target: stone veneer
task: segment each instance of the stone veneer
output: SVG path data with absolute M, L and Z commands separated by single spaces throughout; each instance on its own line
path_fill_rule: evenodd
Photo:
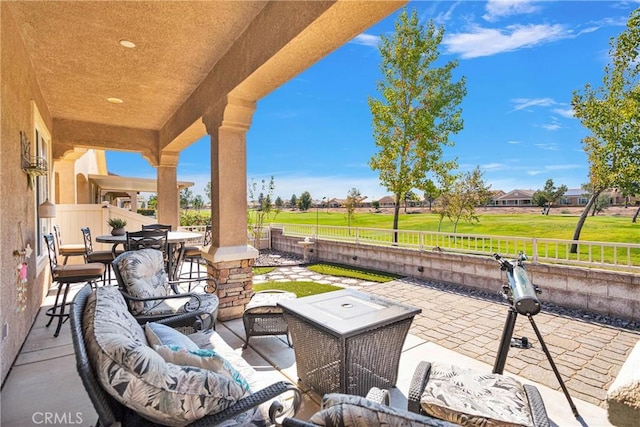
M 318 261 L 331 262 L 388 272 L 419 279 L 453 283 L 490 292 L 499 292 L 506 279 L 497 262 L 490 256 L 471 255 L 449 252 L 422 251 L 386 246 L 379 246 L 324 240 L 318 240 L 314 246 L 312 257 Z M 539 297 L 542 303 L 549 302 L 560 306 L 628 319 L 640 322 L 640 275 L 624 272 L 618 272 L 559 265 L 528 262 L 527 268 L 533 283 L 541 287 L 542 293 Z M 303 249 L 298 243 L 302 238 L 283 236 L 281 229 L 271 229 L 272 249 L 302 255 Z
M 220 302 L 218 314 L 218 319 L 224 321 L 242 317 L 243 312 L 253 293 L 253 275 L 252 268 L 256 259 L 242 259 L 244 260 L 225 261 L 214 263 L 207 261 L 207 267 L 208 275 L 218 281 L 217 295 L 218 295 Z

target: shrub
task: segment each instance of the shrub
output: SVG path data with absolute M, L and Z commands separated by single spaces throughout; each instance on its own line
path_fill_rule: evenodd
M 138 208 L 137 213 L 141 215 L 155 217 L 156 215 L 156 210 L 154 209 L 139 209 Z

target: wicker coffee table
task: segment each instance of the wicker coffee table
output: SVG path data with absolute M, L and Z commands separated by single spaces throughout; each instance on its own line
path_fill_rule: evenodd
M 342 290 L 307 297 L 278 302 L 284 313 L 293 342 L 299 379 L 321 395 L 336 392 L 365 396 L 372 386 L 388 389 L 397 384 L 398 366 L 403 344 L 413 319 L 422 310 L 383 298 L 351 290 Z
M 246 339 L 243 348 L 247 349 L 250 337 L 254 336 L 277 335 L 285 335 L 288 343 L 291 348 L 291 343 L 289 339 L 287 323 L 284 318 L 282 308 L 277 305 L 278 302 L 296 298 L 296 294 L 279 290 L 265 290 L 254 293 L 243 314 L 243 322 L 245 330 Z

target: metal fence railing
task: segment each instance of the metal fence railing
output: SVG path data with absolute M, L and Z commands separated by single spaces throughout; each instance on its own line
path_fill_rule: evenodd
M 283 235 L 314 238 L 325 240 L 349 242 L 366 245 L 381 245 L 399 247 L 416 250 L 440 250 L 450 252 L 490 255 L 497 252 L 506 257 L 514 257 L 523 251 L 531 261 L 592 267 L 615 270 L 640 271 L 640 244 L 553 239 L 482 235 L 406 230 L 401 230 L 297 224 L 281 224 L 271 224 L 271 227 L 282 229 Z M 574 244 L 576 251 L 570 251 Z

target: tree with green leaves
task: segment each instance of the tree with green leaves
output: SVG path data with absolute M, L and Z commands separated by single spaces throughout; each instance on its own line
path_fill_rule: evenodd
M 450 170 L 456 167 L 456 160 L 444 161 L 442 147 L 454 145 L 449 136 L 462 130 L 463 122 L 459 106 L 466 93 L 464 76 L 457 82 L 452 82 L 452 73 L 458 61 L 440 62 L 438 49 L 443 39 L 444 29 L 429 21 L 424 28 L 420 23 L 417 12 L 413 11 L 409 17 L 405 8 L 400 14 L 395 24 L 395 32 L 389 37 L 382 35 L 379 49 L 382 59 L 380 67 L 383 77 L 376 85 L 382 99 L 370 97 L 368 101 L 373 118 L 373 135 L 378 151 L 369 162 L 370 168 L 379 171 L 381 183 L 395 196 L 393 228 L 398 230 L 399 209 L 406 193 L 414 188 L 422 188 L 429 174 L 444 170 Z
M 348 222 L 348 227 L 350 227 L 352 218 L 354 220 L 356 208 L 360 206 L 361 200 L 362 199 L 360 191 L 354 187 L 348 192 L 347 197 L 345 203 L 346 214 Z
M 405 215 L 407 212 L 407 205 L 410 203 L 420 202 L 420 197 L 411 190 L 410 190 L 405 193 L 404 202 L 404 209 Z
M 594 216 L 602 212 L 608 208 L 611 204 L 611 194 L 607 192 L 600 194 L 593 205 L 591 216 Z
M 147 205 L 149 209 L 157 209 L 158 200 L 157 199 L 157 194 L 153 194 L 151 195 L 150 195 L 148 200 Z
M 561 185 L 560 187 L 556 187 L 554 183 L 553 179 L 548 179 L 545 184 L 544 188 L 535 192 L 531 201 L 538 206 L 543 206 L 545 215 L 548 215 L 551 207 L 559 201 L 560 201 L 568 189 L 566 185 Z M 544 201 L 542 205 L 540 203 Z
M 264 224 L 269 220 L 275 218 L 280 211 L 278 208 L 274 208 L 272 199 L 275 188 L 274 178 L 272 175 L 269 181 L 262 179 L 259 185 L 255 180 L 251 179 L 248 189 L 248 194 L 251 205 L 255 208 L 248 212 L 248 229 L 250 234 L 254 240 L 254 247 L 259 249 L 260 245 L 260 239 L 263 233 Z M 273 217 L 270 216 L 273 212 Z
M 181 189 L 180 194 L 180 207 L 184 209 L 189 209 L 192 203 L 193 195 L 192 191 L 188 188 L 187 189 L 186 187 Z
M 448 171 L 440 170 L 436 175 L 435 180 L 437 184 L 432 180 L 428 180 L 428 184 L 433 186 L 438 195 L 434 209 L 435 213 L 439 216 L 437 231 L 440 232 L 443 220 L 447 215 L 450 208 L 449 206 L 451 199 L 445 195 L 451 192 L 455 182 L 460 178 L 459 174 L 455 174 Z
M 592 190 L 592 194 L 579 219 L 574 232 L 573 240 L 579 240 L 581 231 L 589 212 L 601 193 L 611 187 L 622 189 L 630 187 L 640 174 L 640 88 L 637 81 L 640 69 L 638 58 L 638 52 L 640 45 L 640 8 L 631 13 L 625 30 L 610 42 L 610 63 L 605 66 L 602 86 L 595 88 L 587 83 L 581 93 L 575 90 L 572 100 L 574 114 L 591 133 L 582 142 L 589 161 L 589 184 Z M 577 244 L 572 244 L 570 252 L 577 253 Z
M 210 205 L 212 200 L 211 198 L 212 196 L 211 183 L 209 180 L 206 185 L 204 189 L 205 195 L 207 198 L 208 204 Z
M 546 208 L 548 201 L 547 197 L 544 191 L 540 190 L 536 190 L 532 196 L 532 204 L 538 207 L 542 207 L 542 214 L 546 214 Z
M 306 211 L 311 207 L 312 203 L 312 198 L 309 192 L 307 191 L 306 191 L 302 193 L 298 199 L 298 208 L 302 211 Z
M 423 187 L 424 189 L 424 193 L 423 197 L 425 202 L 428 203 L 429 209 L 430 211 L 432 208 L 433 202 L 440 196 L 441 192 L 440 190 L 432 180 L 427 180 Z
M 204 201 L 201 195 L 196 195 L 193 199 L 193 205 L 194 209 L 199 210 L 203 209 L 204 205 Z
M 476 207 L 486 204 L 491 197 L 490 185 L 486 184 L 483 177 L 483 173 L 478 166 L 475 169 L 459 176 L 454 182 L 450 190 L 441 196 L 446 200 L 446 215 L 454 224 L 453 232 L 456 233 L 458 223 L 461 219 L 467 222 L 479 222 L 479 219 L 475 212 Z
M 282 210 L 283 206 L 284 206 L 284 202 L 280 196 L 277 196 L 274 203 L 275 203 L 275 205 L 278 210 Z
M 298 203 L 297 201 L 297 197 L 294 193 L 291 197 L 290 202 L 290 206 L 293 210 L 297 207 Z

